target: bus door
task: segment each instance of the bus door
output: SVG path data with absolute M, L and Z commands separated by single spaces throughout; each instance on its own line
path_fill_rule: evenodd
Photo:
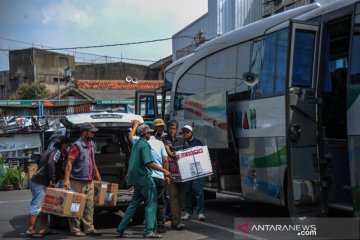
M 286 120 L 287 170 L 287 184 L 286 197 L 289 210 L 291 216 L 296 217 L 317 215 L 322 213 L 320 197 L 320 181 L 318 164 L 316 160 L 318 157 L 317 133 L 318 129 L 317 120 L 317 111 L 316 72 L 319 38 L 319 28 L 318 24 L 298 21 L 290 21 L 289 36 L 289 49 L 287 78 L 286 103 Z
M 135 113 L 142 116 L 145 122 L 146 121 L 152 121 L 159 116 L 158 113 L 157 99 L 157 95 L 155 91 L 138 91 L 136 92 Z

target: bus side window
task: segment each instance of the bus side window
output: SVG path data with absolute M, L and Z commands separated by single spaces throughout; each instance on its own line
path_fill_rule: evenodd
M 292 77 L 292 86 L 299 87 L 312 87 L 313 62 L 314 54 L 315 39 L 316 37 L 315 32 L 301 30 L 297 30 L 296 32 L 294 48 L 293 70 Z

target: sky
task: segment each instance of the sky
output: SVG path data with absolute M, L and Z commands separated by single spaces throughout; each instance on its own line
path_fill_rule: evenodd
M 33 47 L 42 48 L 54 48 L 77 47 L 116 44 L 129 43 L 169 38 L 182 29 L 200 17 L 208 11 L 208 0 L 0 0 L 0 71 L 9 70 L 8 51 Z M 93 48 L 70 50 L 61 52 L 75 56 L 76 61 L 100 63 L 107 62 L 115 62 L 128 59 L 135 59 L 156 61 L 171 55 L 171 40 L 133 45 L 118 46 L 102 48 Z M 147 65 L 153 63 L 147 61 L 129 61 L 140 64 Z M 97 56 L 87 54 L 97 54 Z

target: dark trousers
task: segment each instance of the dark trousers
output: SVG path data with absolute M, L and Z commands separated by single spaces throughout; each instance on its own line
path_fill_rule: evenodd
M 160 228 L 165 228 L 165 204 L 164 199 L 165 185 L 165 181 L 164 179 L 156 178 L 153 177 L 153 179 L 155 183 L 157 194 L 157 211 L 156 215 L 157 221 L 157 227 Z

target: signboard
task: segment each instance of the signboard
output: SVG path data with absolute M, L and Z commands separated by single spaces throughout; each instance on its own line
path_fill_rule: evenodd
M 25 134 L 21 135 L 21 134 L 11 136 L 7 137 L 0 137 L 0 152 L 11 151 L 27 149 L 37 148 L 41 147 L 41 140 L 39 134 Z
M 4 100 L 6 101 L 2 100 L 4 101 L 0 101 L 0 106 L 20 106 L 18 105 L 23 106 L 31 106 L 32 104 L 32 100 Z
M 134 104 L 135 101 L 133 100 L 96 100 L 96 104 L 100 104 L 98 105 L 105 104 Z
M 210 148 L 228 148 L 228 135 L 227 112 L 227 91 L 215 91 L 208 93 L 204 94 L 187 96 L 184 101 L 184 116 L 185 124 L 192 125 L 194 132 L 194 136 L 202 140 L 202 142 Z

